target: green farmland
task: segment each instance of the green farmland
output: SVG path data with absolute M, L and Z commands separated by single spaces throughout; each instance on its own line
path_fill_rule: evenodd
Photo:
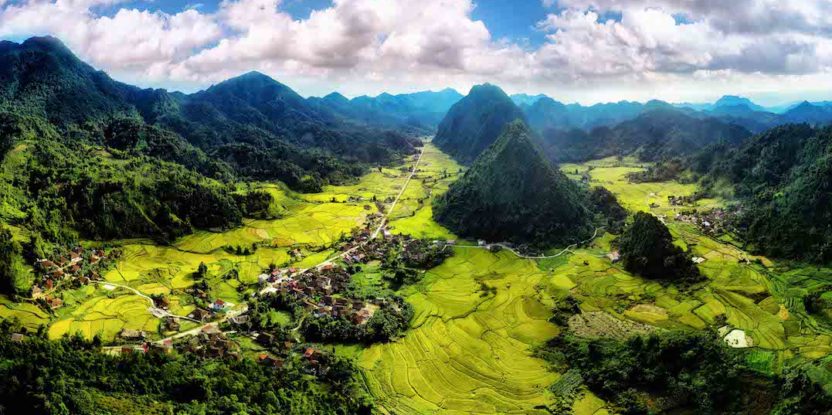
M 810 373 L 832 390 L 832 324 L 808 315 L 800 300 L 807 291 L 832 281 L 831 270 L 777 263 L 749 255 L 728 238 L 714 239 L 699 232 L 694 226 L 673 220 L 680 208 L 669 204 L 666 197 L 691 195 L 697 190 L 695 184 L 665 183 L 630 184 L 624 175 L 645 168 L 631 160 L 605 159 L 578 165 L 564 165 L 560 168 L 576 181 L 588 174 L 589 184 L 607 187 L 631 213 L 644 209 L 664 218 L 677 243 L 705 260 L 698 266 L 707 279 L 685 290 L 632 276 L 607 258 L 614 235 L 601 233 L 587 246 L 565 250 L 555 247 L 548 253 L 561 255 L 546 259 L 524 259 L 507 250 L 492 252 L 459 240 L 452 256 L 441 265 L 426 272 L 418 283 L 401 288 L 398 293 L 413 306 L 415 314 L 402 338 L 368 347 L 332 345 L 340 354 L 353 358 L 361 369 L 361 382 L 382 414 L 458 413 L 544 413 L 559 388 L 572 388 L 569 375 L 555 371 L 535 355 L 536 348 L 568 328 L 549 322 L 556 302 L 571 294 L 587 316 L 601 316 L 600 332 L 613 336 L 630 326 L 613 323 L 622 320 L 647 329 L 703 330 L 723 325 L 744 331 L 751 345 L 746 358 L 750 366 L 764 373 L 775 373 L 790 365 L 811 366 Z M 17 317 L 27 328 L 45 324 L 51 339 L 76 332 L 88 338 L 98 335 L 108 343 L 123 329 L 143 330 L 160 339 L 159 320 L 150 313 L 148 300 L 128 288 L 146 295 L 163 294 L 169 297 L 171 314 L 186 315 L 196 307 L 185 290 L 194 284 L 194 272 L 204 262 L 212 295 L 237 305 L 253 292 L 258 275 L 271 264 L 285 264 L 302 268 L 321 263 L 335 253 L 333 243 L 379 209 L 370 200 L 387 201 L 403 193 L 388 219 L 391 232 L 446 241 L 457 237 L 432 220 L 431 201 L 462 173 L 459 165 L 428 143 L 419 167 L 405 190 L 407 170 L 398 165 L 374 171 L 353 185 L 326 187 L 321 194 L 300 194 L 274 183 L 251 183 L 240 189 L 261 189 L 273 195 L 277 220 L 245 219 L 242 227 L 220 232 L 199 231 L 164 247 L 147 240 L 128 240 L 115 243 L 123 252 L 119 260 L 103 277 L 108 282 L 65 292 L 64 306 L 51 314 L 32 304 L 0 299 L 0 318 Z M 604 401 L 583 389 L 573 404 L 574 414 L 608 414 Z M 369 267 L 355 284 L 371 290 L 384 284 Z M 721 206 L 721 200 L 698 200 L 696 210 Z M 225 247 L 257 247 L 248 255 L 236 255 Z M 285 327 L 294 325 L 287 314 L 274 315 Z M 289 248 L 302 251 L 301 258 L 290 257 Z M 239 339 L 248 349 L 252 340 Z M 196 327 L 186 322 L 181 331 Z

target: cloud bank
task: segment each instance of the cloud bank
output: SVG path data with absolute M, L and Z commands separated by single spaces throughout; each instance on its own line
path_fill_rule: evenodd
M 791 94 L 826 94 L 817 87 L 832 82 L 832 3 L 825 0 L 650 0 L 542 0 L 549 11 L 532 29 L 543 32 L 547 40 L 535 48 L 492 37 L 486 24 L 471 17 L 476 4 L 470 0 L 335 0 L 330 7 L 312 12 L 306 19 L 296 19 L 282 9 L 280 0 L 223 0 L 211 14 L 192 7 L 176 13 L 121 7 L 116 0 L 0 0 L 0 34 L 2 38 L 47 34 L 56 35 L 85 60 L 123 80 L 147 86 L 197 89 L 249 70 L 263 71 L 309 95 L 337 90 L 349 95 L 397 92 L 452 86 L 464 91 L 473 84 L 488 81 L 515 92 L 543 92 L 560 99 L 586 102 L 658 98 L 679 101 L 709 99 L 727 92 L 787 97 Z

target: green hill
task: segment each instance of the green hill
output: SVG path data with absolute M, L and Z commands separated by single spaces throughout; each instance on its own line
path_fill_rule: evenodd
M 634 216 L 633 223 L 629 225 L 620 238 L 620 248 L 621 258 L 627 270 L 645 277 L 655 279 L 673 280 L 694 279 L 699 277 L 699 271 L 682 249 L 673 244 L 673 239 L 666 225 L 650 213 L 638 212 Z
M 473 86 L 468 95 L 452 106 L 440 124 L 434 142 L 440 149 L 449 154 L 463 164 L 469 164 L 497 139 L 507 124 L 517 119 L 524 119 L 523 113 L 514 103 L 499 87 L 489 84 Z
M 160 89 L 143 89 L 116 81 L 80 60 L 56 38 L 34 37 L 22 43 L 0 42 L 0 112 L 44 119 L 54 126 L 69 143 L 101 144 L 110 139 L 108 133 L 125 128 L 124 119 L 132 120 L 129 130 L 152 136 L 151 144 L 159 143 L 163 151 L 149 151 L 153 157 L 178 163 L 212 177 L 225 177 L 231 172 L 245 178 L 283 181 L 296 190 L 317 192 L 324 184 L 345 182 L 363 173 L 369 164 L 388 163 L 414 151 L 418 141 L 395 130 L 363 125 L 313 105 L 290 88 L 262 74 L 253 72 L 226 81 L 194 94 L 171 93 Z M 130 137 L 118 142 L 137 141 Z
M 724 143 L 733 146 L 737 145 L 751 134 L 744 128 L 712 118 L 695 116 L 676 109 L 660 108 L 645 112 L 634 119 L 623 122 L 613 127 L 600 127 L 588 132 L 576 129 L 550 129 L 543 132 L 541 140 L 544 151 L 551 160 L 561 162 L 583 161 L 617 155 L 635 155 L 644 161 L 658 161 L 674 157 L 688 155 L 713 144 Z
M 575 184 L 549 164 L 530 139 L 530 132 L 522 121 L 518 120 L 507 125 L 502 134 L 474 163 L 461 179 L 452 184 L 448 192 L 435 201 L 434 210 L 435 219 L 462 236 L 480 238 L 492 241 L 507 241 L 544 246 L 570 243 L 587 238 L 591 232 L 591 214 L 584 205 L 586 197 Z
M 829 207 L 832 202 L 832 127 L 817 129 L 804 124 L 777 127 L 751 138 L 740 147 L 726 152 L 717 150 L 710 157 L 710 171 L 704 179 L 704 185 L 709 186 L 726 181 L 733 184 L 734 192 L 742 207 L 738 214 L 737 229 L 753 250 L 772 256 L 826 263 L 832 260 L 832 211 Z M 707 165 L 698 167 L 704 169 Z

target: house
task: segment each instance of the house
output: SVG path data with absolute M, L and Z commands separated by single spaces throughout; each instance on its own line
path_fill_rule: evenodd
M 150 343 L 150 351 L 163 354 L 168 354 L 172 352 L 173 348 L 173 344 L 172 339 L 166 339 L 159 343 Z
M 250 319 L 248 315 L 238 315 L 231 318 L 230 319 L 231 322 L 235 324 L 240 325 L 248 323 L 249 319 Z
M 141 340 L 145 338 L 147 334 L 143 331 L 141 331 L 130 329 L 125 328 L 120 332 L 119 336 L 126 340 Z
M 154 304 L 157 308 L 168 310 L 170 302 L 169 300 L 166 296 L 162 295 L 160 296 L 153 296 L 153 300 Z
M 221 299 L 216 299 L 211 305 L 211 309 L 216 312 L 217 311 L 221 311 L 226 307 L 226 303 Z
M 11 342 L 15 342 L 19 343 L 23 341 L 25 337 L 23 334 L 19 333 L 12 333 L 10 337 Z
M 487 242 L 484 240 L 481 239 L 477 241 L 478 246 L 482 247 L 487 245 Z
M 619 260 L 620 262 L 620 255 L 619 251 L 615 250 L 617 251 L 611 251 L 611 252 L 607 254 L 607 257 L 612 261 L 610 262 L 617 263 Z
M 312 360 L 315 356 L 316 352 L 313 348 L 309 347 L 307 347 L 304 352 L 303 355 L 303 357 L 309 360 Z
M 166 331 L 179 331 L 180 329 L 180 324 L 177 318 L 176 317 L 168 316 L 167 318 L 166 316 L 164 323 L 164 327 Z
M 206 310 L 197 308 L 192 312 L 188 315 L 189 318 L 200 321 L 204 321 L 212 316 L 212 313 Z
M 36 300 L 39 299 L 44 298 L 45 295 L 43 291 L 39 286 L 35 285 L 32 288 L 32 293 L 31 297 Z
M 283 360 L 274 358 L 265 353 L 261 353 L 258 357 L 258 363 L 266 366 L 270 366 L 274 367 L 279 368 L 283 366 Z
M 54 297 L 52 298 L 47 298 L 47 302 L 49 305 L 51 309 L 56 309 L 61 307 L 63 303 L 63 302 L 60 298 Z
M 353 314 L 352 319 L 353 323 L 359 325 L 365 324 L 370 317 L 370 313 L 368 309 L 363 309 Z
M 221 334 L 221 330 L 219 328 L 217 324 L 206 324 L 201 330 L 203 333 L 211 335 L 216 334 Z

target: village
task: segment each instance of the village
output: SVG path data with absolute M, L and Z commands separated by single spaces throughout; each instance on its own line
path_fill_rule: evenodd
M 67 288 L 75 288 L 102 280 L 101 272 L 109 267 L 113 260 L 119 256 L 119 250 L 112 250 L 109 254 L 101 249 L 88 249 L 78 246 L 71 249 L 57 252 L 50 258 L 38 258 L 33 266 L 37 276 L 31 290 L 31 298 L 45 309 L 53 310 L 59 308 L 63 305 L 63 301 L 60 297 L 60 290 Z
M 392 233 L 382 225 L 383 216 L 377 213 L 368 215 L 365 226 L 354 229 L 335 244 L 338 254 L 329 260 L 309 269 L 299 269 L 291 264 L 304 258 L 298 247 L 289 248 L 288 252 L 292 260 L 280 266 L 272 265 L 257 277 L 257 290 L 250 295 L 250 301 L 280 303 L 303 311 L 296 330 L 311 322 L 337 322 L 362 331 L 380 309 L 395 316 L 406 323 L 410 317 L 404 309 L 409 307 L 399 298 L 390 298 L 384 295 L 357 297 L 348 291 L 353 275 L 371 263 L 377 263 L 389 273 L 404 267 L 428 269 L 440 263 L 453 252 L 446 248 L 452 241 L 426 241 Z M 210 288 L 204 279 L 208 268 L 201 264 L 194 274 L 194 285 L 185 291 L 194 297 L 198 306 L 185 317 L 203 325 L 188 332 L 181 332 L 181 317 L 161 314 L 160 331 L 172 336 L 153 341 L 151 333 L 138 330 L 124 329 L 119 333 L 117 342 L 122 344 L 110 347 L 111 352 L 130 353 L 187 353 L 204 358 L 240 359 L 243 352 L 238 341 L 232 335 L 246 336 L 266 350 L 257 354 L 257 360 L 262 364 L 281 368 L 287 360 L 298 356 L 311 374 L 325 373 L 326 353 L 296 334 L 290 335 L 251 324 L 252 304 L 245 304 L 233 314 L 230 310 L 235 305 L 221 298 L 211 298 Z M 167 311 L 170 303 L 166 295 L 150 295 L 155 309 Z

